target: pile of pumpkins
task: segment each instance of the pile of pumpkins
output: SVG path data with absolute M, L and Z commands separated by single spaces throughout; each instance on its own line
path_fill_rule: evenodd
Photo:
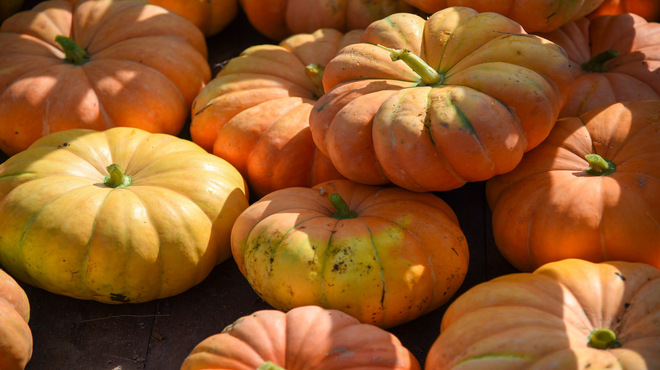
M 185 369 L 233 368 L 351 368 L 375 366 L 396 369 L 420 369 L 419 361 L 387 330 L 444 306 L 460 288 L 469 265 L 469 248 L 454 211 L 434 193 L 485 180 L 495 241 L 501 254 L 520 271 L 477 285 L 453 301 L 443 317 L 440 334 L 425 360 L 426 369 L 527 368 L 660 368 L 660 197 L 660 22 L 658 1 L 590 0 L 555 7 L 544 1 L 346 1 L 341 9 L 327 1 L 220 0 L 195 2 L 154 0 L 46 0 L 23 12 L 3 1 L 0 40 L 0 148 L 8 158 L 0 166 L 0 264 L 10 275 L 0 276 L 0 363 L 3 369 L 24 368 L 32 353 L 28 300 L 13 278 L 60 295 L 108 303 L 144 302 L 176 295 L 203 281 L 216 265 L 232 257 L 256 293 L 274 308 L 246 316 L 198 345 L 181 366 Z M 212 77 L 205 38 L 221 32 L 241 7 L 254 27 L 274 43 L 250 46 Z M 185 127 L 191 139 L 180 137 Z

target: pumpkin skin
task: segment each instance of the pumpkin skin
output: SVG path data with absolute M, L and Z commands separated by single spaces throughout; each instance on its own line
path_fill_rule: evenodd
M 660 367 L 660 270 L 645 264 L 618 261 L 597 263 L 576 259 L 567 259 L 542 265 L 532 273 L 516 273 L 501 276 L 473 287 L 456 299 L 447 309 L 442 319 L 440 334 L 430 349 L 425 363 L 426 369 L 558 369 L 565 370 L 594 368 L 603 369 L 656 369 Z M 615 334 L 619 345 L 598 339 L 611 339 L 610 334 Z
M 217 34 L 228 26 L 236 17 L 238 13 L 238 0 L 149 0 L 150 3 L 169 9 L 179 14 L 193 23 L 203 32 L 206 38 Z
M 374 185 L 391 183 L 413 191 L 443 191 L 457 188 L 468 182 L 485 180 L 515 168 L 524 153 L 539 144 L 547 135 L 555 122 L 573 78 L 572 66 L 561 48 L 539 37 L 526 34 L 518 23 L 495 13 L 479 13 L 466 7 L 452 7 L 440 11 L 425 19 L 413 14 L 396 14 L 371 24 L 364 32 L 360 43 L 346 46 L 326 66 L 323 76 L 323 84 L 326 94 L 317 101 L 310 115 L 310 126 L 315 143 L 344 177 L 357 182 Z M 414 70 L 401 60 L 391 61 L 394 56 L 401 58 L 409 57 L 419 70 Z M 377 44 L 398 50 L 390 52 Z
M 297 34 L 287 38 L 278 45 L 263 44 L 250 47 L 239 56 L 232 59 L 202 91 L 193 102 L 190 132 L 193 141 L 229 162 L 237 168 L 248 182 L 252 193 L 257 199 L 270 192 L 287 187 L 298 186 L 309 187 L 325 181 L 342 178 L 329 159 L 318 150 L 311 136 L 309 125 L 309 114 L 318 96 L 323 94 L 320 81 L 323 66 L 344 46 L 358 41 L 363 30 L 355 30 L 345 33 L 332 29 L 321 29 L 311 33 Z
M 626 13 L 632 13 L 644 17 L 648 22 L 660 20 L 660 3 L 656 0 L 605 0 L 600 7 L 596 9 L 593 13 L 589 14 L 589 18 L 605 15 L 614 15 Z
M 208 153 L 192 142 L 166 134 L 155 134 L 133 128 L 118 127 L 103 131 L 76 129 L 62 131 L 42 137 L 26 150 L 11 157 L 0 166 L 0 262 L 15 278 L 57 294 L 107 303 L 144 302 L 177 294 L 201 282 L 216 265 L 230 257 L 230 233 L 234 220 L 248 205 L 245 183 L 239 173 L 227 162 Z M 112 165 L 117 165 L 132 179 L 125 179 L 117 169 L 111 171 Z
M 268 362 L 278 367 L 265 368 L 284 368 L 288 370 L 322 369 L 420 369 L 419 361 L 409 352 L 393 334 L 375 326 L 361 323 L 353 317 L 341 311 L 324 309 L 317 306 L 309 305 L 295 308 L 285 313 L 277 310 L 261 310 L 239 319 L 224 329 L 221 333 L 208 337 L 197 345 L 186 358 L 180 370 L 222 369 L 256 369 Z
M 274 191 L 253 204 L 237 218 L 231 233 L 232 254 L 239 268 L 257 294 L 273 307 L 285 311 L 299 306 L 314 305 L 343 311 L 366 323 L 385 328 L 402 324 L 436 309 L 449 300 L 463 282 L 468 267 L 469 253 L 465 238 L 452 209 L 441 199 L 430 193 L 417 193 L 394 187 L 379 187 L 360 184 L 347 180 L 334 180 L 309 188 L 295 187 Z M 346 209 L 338 208 L 329 198 L 336 193 L 346 202 Z
M 26 365 L 32 357 L 33 347 L 33 340 L 31 330 L 28 324 L 30 313 L 29 301 L 25 292 L 16 281 L 3 270 L 0 270 L 0 368 L 8 370 L 19 370 L 24 369 Z
M 383 0 L 377 1 L 363 0 L 238 0 L 252 26 L 262 34 L 274 40 L 279 41 L 289 36 L 301 33 L 310 33 L 323 28 L 331 28 L 344 32 L 352 30 L 365 28 L 372 22 L 394 13 L 401 12 L 415 13 L 419 11 L 402 0 Z
M 660 24 L 646 21 L 641 17 L 634 14 L 621 14 L 612 16 L 601 16 L 589 19 L 583 18 L 565 25 L 559 29 L 549 33 L 542 33 L 538 35 L 554 42 L 566 50 L 568 57 L 575 66 L 576 77 L 566 103 L 560 113 L 560 117 L 573 117 L 595 108 L 621 101 L 635 101 L 653 99 L 660 99 Z
M 656 159 L 660 157 L 660 148 L 657 144 L 660 139 L 660 100 L 627 103 L 617 103 L 590 111 L 580 116 L 560 119 L 546 141 L 537 148 L 527 154 L 519 166 L 511 172 L 489 180 L 486 185 L 487 200 L 492 210 L 492 225 L 495 242 L 502 255 L 519 270 L 530 271 L 545 263 L 568 258 L 578 258 L 594 262 L 617 260 L 646 263 L 660 269 L 660 242 L 657 237 L 660 227 L 657 222 L 660 217 L 660 201 L 657 196 L 660 189 L 660 166 Z M 610 162 L 608 169 L 598 164 L 597 159 L 588 160 L 587 156 L 595 154 Z
M 71 2 L 62 0 L 40 2 L 31 10 L 18 13 L 6 20 L 0 28 L 0 110 L 0 149 L 10 156 L 25 149 L 37 139 L 49 133 L 74 128 L 102 130 L 117 126 L 130 126 L 153 132 L 178 134 L 186 121 L 192 101 L 210 78 L 210 68 L 207 61 L 206 40 L 198 28 L 178 15 L 161 7 L 134 1 L 83 1 L 74 6 Z M 62 43 L 68 42 L 79 54 L 74 59 L 80 58 L 80 66 L 66 61 L 62 46 L 56 40 L 57 35 L 67 37 Z M 75 49 L 70 40 L 85 50 Z M 82 54 L 86 51 L 89 55 L 88 61 Z M 141 21 L 128 22 L 128 18 Z
M 586 16 L 598 8 L 605 0 L 577 0 L 565 1 L 543 0 L 499 0 L 495 1 L 489 0 L 406 0 L 406 2 L 428 13 L 433 13 L 448 7 L 457 6 L 469 7 L 480 12 L 493 12 L 501 14 L 521 24 L 527 32 L 548 32 L 558 28 L 567 23 Z

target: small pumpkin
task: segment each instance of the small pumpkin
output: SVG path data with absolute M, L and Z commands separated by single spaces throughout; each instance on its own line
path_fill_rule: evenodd
M 133 1 L 113 0 L 83 1 L 76 5 L 64 0 L 53 0 L 39 3 L 32 9 L 18 13 L 3 22 L 0 29 L 0 149 L 10 156 L 25 149 L 37 139 L 49 133 L 74 128 L 102 130 L 116 126 L 127 126 L 175 135 L 180 132 L 187 119 L 192 101 L 210 78 L 205 37 L 198 28 L 178 15 L 159 6 Z
M 519 166 L 509 173 L 494 177 L 486 183 L 486 195 L 492 211 L 492 224 L 494 240 L 502 255 L 519 270 L 530 271 L 546 263 L 567 258 L 578 258 L 594 262 L 617 260 L 646 263 L 660 269 L 660 226 L 657 221 L 660 217 L 660 147 L 660 99 L 627 103 L 616 103 L 589 111 L 580 116 L 560 119 L 546 141 L 525 155 Z
M 25 368 L 32 356 L 33 350 L 33 337 L 28 323 L 30 315 L 30 309 L 28 297 L 25 292 L 17 282 L 9 275 L 4 270 L 0 270 L 0 368 L 4 370 L 21 370 Z
M 408 349 L 404 347 L 396 336 L 376 326 L 361 323 L 353 317 L 341 311 L 328 309 L 310 305 L 295 308 L 285 313 L 277 310 L 261 310 L 240 318 L 225 328 L 221 333 L 210 336 L 197 344 L 181 365 L 181 370 L 222 369 L 281 369 L 294 370 L 317 369 L 364 369 L 371 368 L 409 370 L 420 369 L 420 364 Z
M 192 140 L 235 166 L 248 182 L 252 193 L 257 199 L 272 191 L 291 186 L 312 186 L 325 181 L 342 178 L 329 159 L 318 150 L 311 136 L 309 125 L 309 114 L 314 104 L 323 91 L 320 81 L 325 64 L 343 47 L 358 40 L 363 30 L 355 30 L 345 33 L 332 29 L 320 29 L 310 33 L 302 33 L 291 36 L 276 45 L 268 44 L 255 45 L 246 49 L 237 57 L 231 59 L 211 82 L 202 90 L 193 103 L 190 130 Z
M 248 205 L 245 183 L 238 171 L 225 161 L 205 151 L 194 143 L 168 134 L 152 133 L 134 128 L 118 127 L 102 131 L 75 129 L 61 131 L 44 136 L 27 149 L 11 157 L 0 166 L 0 264 L 17 279 L 57 294 L 107 303 L 143 302 L 175 295 L 201 282 L 218 263 L 230 258 L 230 231 L 235 219 Z
M 346 0 L 342 1 L 326 0 L 238 0 L 252 26 L 262 34 L 276 41 L 280 41 L 289 36 L 301 33 L 310 33 L 322 28 L 331 28 L 345 33 L 351 30 L 362 29 L 374 21 L 397 12 L 419 12 L 414 7 L 409 5 L 403 0 Z
M 543 369 L 572 370 L 592 368 L 605 369 L 656 369 L 660 367 L 660 270 L 646 264 L 618 261 L 594 263 L 578 259 L 567 259 L 546 264 L 530 273 L 517 273 L 504 275 L 473 287 L 456 299 L 447 309 L 442 319 L 440 333 L 427 354 L 425 369 Z
M 453 6 L 463 6 L 472 8 L 480 12 L 493 12 L 501 14 L 521 24 L 527 32 L 548 32 L 558 28 L 567 23 L 586 16 L 599 7 L 606 0 L 584 0 L 562 1 L 534 0 L 499 0 L 495 1 L 489 0 L 406 0 L 406 2 L 428 13 L 432 13 Z
M 273 307 L 284 310 L 306 305 L 315 305 L 348 313 L 363 322 L 381 327 L 391 327 L 410 321 L 439 307 L 450 299 L 463 282 L 468 268 L 469 254 L 467 243 L 453 211 L 444 201 L 431 193 L 418 193 L 395 187 L 368 186 L 347 180 L 334 180 L 310 188 L 294 187 L 274 191 L 251 205 L 237 219 L 231 233 L 232 254 L 240 270 L 257 294 Z
M 605 15 L 614 15 L 626 13 L 632 13 L 644 17 L 648 22 L 660 21 L 660 3 L 656 0 L 605 0 L 595 11 L 589 14 L 589 18 Z
M 621 101 L 634 101 L 652 99 L 660 99 L 660 24 L 646 21 L 640 16 L 633 14 L 620 14 L 575 20 L 550 33 L 538 34 L 562 47 L 575 67 L 576 77 L 572 86 L 566 103 L 560 113 L 560 117 L 568 117 L 577 116 L 591 109 Z
M 346 46 L 327 64 L 323 76 L 324 95 L 317 101 L 310 115 L 310 127 L 315 143 L 344 177 L 357 182 L 374 185 L 393 184 L 414 191 L 443 191 L 457 188 L 468 182 L 481 181 L 511 170 L 518 164 L 523 154 L 543 141 L 554 124 L 574 77 L 571 64 L 561 48 L 543 38 L 527 34 L 518 23 L 496 13 L 479 13 L 467 7 L 451 7 L 437 12 L 426 19 L 413 14 L 400 13 L 372 23 L 364 32 L 359 43 Z

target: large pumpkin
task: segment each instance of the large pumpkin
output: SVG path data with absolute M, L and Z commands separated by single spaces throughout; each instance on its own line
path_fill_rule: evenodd
M 645 264 L 618 261 L 614 262 L 593 263 L 577 259 L 568 259 L 543 265 L 532 273 L 516 273 L 501 276 L 473 287 L 454 301 L 447 309 L 442 319 L 439 336 L 430 349 L 424 367 L 429 370 L 436 369 L 538 369 L 561 370 L 596 369 L 660 369 L 660 270 Z
M 627 13 L 633 13 L 643 17 L 648 21 L 660 21 L 660 2 L 657 0 L 605 0 L 602 5 L 589 15 L 589 17 L 595 17 L 603 15 L 613 15 Z
M 565 1 L 543 0 L 421 0 L 406 0 L 406 2 L 428 13 L 432 13 L 453 6 L 463 6 L 472 8 L 480 12 L 495 12 L 508 17 L 518 22 L 529 32 L 546 32 L 551 31 L 571 21 L 579 19 L 589 14 L 599 7 L 606 0 L 577 0 Z
M 318 150 L 314 144 L 309 126 L 309 115 L 315 102 L 324 93 L 320 81 L 324 65 L 345 45 L 356 42 L 363 30 L 355 30 L 345 33 L 332 29 L 321 29 L 311 33 L 296 34 L 284 40 L 278 45 L 265 44 L 249 47 L 239 56 L 230 60 L 210 83 L 202 91 L 193 102 L 191 125 L 190 129 L 192 140 L 204 148 L 227 160 L 239 170 L 247 181 L 254 196 L 258 198 L 274 190 L 292 186 L 312 186 L 322 182 L 342 177 L 334 167 L 329 159 Z
M 530 271 L 545 263 L 566 258 L 579 258 L 595 262 L 618 260 L 641 262 L 660 268 L 660 196 L 660 100 L 629 103 L 617 103 L 592 110 L 580 116 L 560 119 L 546 141 L 527 154 L 519 166 L 511 172 L 489 180 L 486 185 L 487 198 L 492 210 L 493 235 L 497 246 L 505 258 L 520 270 Z
M 328 63 L 322 77 L 326 94 L 317 101 L 310 115 L 310 126 L 315 143 L 331 160 L 342 175 L 354 181 L 374 185 L 391 183 L 413 191 L 442 191 L 457 188 L 470 181 L 481 181 L 514 168 L 525 152 L 539 144 L 547 135 L 555 122 L 573 78 L 571 64 L 561 48 L 542 38 L 526 34 L 519 24 L 497 13 L 480 13 L 466 7 L 453 7 L 437 12 L 427 19 L 411 14 L 399 13 L 373 23 L 365 30 L 360 43 L 349 45 Z
M 70 1 L 54 0 L 39 3 L 31 10 L 18 13 L 5 21 L 0 28 L 0 142 L 0 149 L 10 155 L 25 149 L 38 138 L 49 133 L 72 128 L 105 129 L 116 126 L 131 126 L 154 132 L 178 134 L 186 121 L 192 101 L 210 78 L 210 68 L 206 59 L 207 54 L 204 36 L 196 26 L 176 14 L 161 7 L 134 1 L 110 0 L 84 1 L 74 6 Z
M 660 99 L 660 24 L 646 21 L 641 17 L 634 14 L 622 14 L 618 15 L 594 17 L 590 19 L 586 18 L 571 22 L 552 32 L 538 34 L 562 47 L 575 67 L 576 77 L 565 105 L 560 113 L 560 117 L 568 117 L 577 116 L 591 109 L 620 101 L 634 101 L 650 99 Z
M 331 28 L 344 32 L 356 29 L 363 29 L 372 22 L 394 13 L 401 12 L 417 12 L 415 8 L 409 5 L 403 0 L 344 0 L 340 1 L 332 0 L 238 0 L 252 26 L 264 35 L 274 40 L 279 41 L 289 36 L 300 33 L 310 33 L 322 28 Z
M 361 323 L 353 317 L 341 311 L 324 309 L 317 306 L 305 306 L 295 308 L 285 313 L 277 310 L 261 310 L 240 318 L 226 328 L 220 333 L 209 337 L 198 344 L 184 360 L 180 370 L 245 369 L 329 370 L 334 369 L 380 369 L 407 370 L 420 369 L 419 362 L 412 354 L 394 335 L 376 326 Z
M 205 36 L 213 36 L 220 32 L 236 18 L 239 9 L 238 0 L 149 0 L 150 3 L 169 9 L 179 14 L 193 23 L 201 29 Z
M 30 307 L 28 298 L 25 292 L 16 281 L 3 270 L 0 270 L 0 368 L 4 370 L 22 370 L 32 357 L 33 347 L 33 340 L 31 330 L 28 324 L 30 313 Z
M 463 282 L 468 267 L 469 253 L 466 241 L 453 210 L 441 199 L 430 193 L 417 193 L 394 187 L 378 187 L 359 184 L 345 179 L 321 183 L 313 188 L 292 187 L 272 192 L 253 204 L 237 218 L 231 234 L 233 256 L 240 270 L 257 294 L 277 309 L 286 310 L 305 305 L 317 305 L 346 312 L 363 322 L 383 327 L 390 327 L 412 320 L 437 308 L 449 300 Z
M 45 136 L 24 151 L 11 157 L 0 166 L 0 262 L 15 278 L 58 294 L 109 303 L 142 302 L 177 294 L 202 281 L 218 263 L 230 257 L 230 231 L 235 219 L 248 205 L 244 181 L 238 172 L 227 162 L 207 152 L 192 142 L 165 134 L 154 134 L 134 128 L 117 127 L 104 131 L 76 129 L 62 131 Z

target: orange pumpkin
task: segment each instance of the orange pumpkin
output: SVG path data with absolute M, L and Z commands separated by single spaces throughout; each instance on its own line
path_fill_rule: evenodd
M 329 0 L 238 0 L 252 26 L 264 35 L 274 40 L 279 41 L 289 36 L 300 33 L 310 33 L 322 28 L 331 28 L 344 32 L 356 29 L 363 29 L 372 22 L 394 13 L 401 12 L 417 12 L 415 8 L 409 5 L 403 0 L 345 0 L 341 1 Z
M 30 313 L 29 301 L 25 292 L 16 281 L 3 270 L 0 270 L 0 368 L 4 370 L 22 370 L 32 357 L 33 347 L 33 340 L 31 330 L 28 324 Z
M 363 30 L 355 30 L 345 33 L 332 29 L 321 29 L 312 33 L 296 34 L 284 40 L 278 45 L 265 44 L 252 46 L 228 62 L 213 80 L 202 90 L 193 103 L 190 129 L 192 140 L 235 166 L 249 183 L 252 195 L 258 198 L 277 189 L 294 186 L 312 186 L 325 181 L 342 178 L 329 159 L 316 148 L 309 127 L 309 114 L 315 102 L 323 93 L 320 81 L 323 67 L 345 45 L 356 42 Z
M 425 369 L 544 369 L 567 370 L 590 369 L 660 369 L 660 270 L 645 264 L 618 261 L 614 262 L 593 263 L 577 259 L 568 259 L 543 265 L 532 273 L 516 273 L 501 276 L 473 287 L 454 301 L 447 309 L 442 319 L 440 334 L 428 352 Z M 630 247 L 637 247 L 632 241 Z
M 286 310 L 305 305 L 317 305 L 346 312 L 363 322 L 383 327 L 396 326 L 430 312 L 448 301 L 461 285 L 467 272 L 469 253 L 466 241 L 453 210 L 441 199 L 430 193 L 414 193 L 401 188 L 368 186 L 345 180 L 337 180 L 320 184 L 312 188 L 293 187 L 272 192 L 251 205 L 235 221 L 231 235 L 232 254 L 239 268 L 257 294 L 276 309 Z
M 327 64 L 323 76 L 323 84 L 326 94 L 317 101 L 310 115 L 310 126 L 315 144 L 329 158 L 343 176 L 357 182 L 374 185 L 391 183 L 413 191 L 442 191 L 457 188 L 468 182 L 481 181 L 513 169 L 525 152 L 539 144 L 547 135 L 555 122 L 573 78 L 572 66 L 561 48 L 542 38 L 526 34 L 519 24 L 497 13 L 480 13 L 466 7 L 451 7 L 438 12 L 426 19 L 413 14 L 400 13 L 372 23 L 364 32 L 360 43 L 349 45 Z
M 200 28 L 206 37 L 215 35 L 224 29 L 229 23 L 235 19 L 238 13 L 238 0 L 149 0 L 150 3 L 169 9 L 179 14 L 193 23 Z
M 198 344 L 184 360 L 180 370 L 247 369 L 327 370 L 334 369 L 378 369 L 409 370 L 420 369 L 419 361 L 401 343 L 393 334 L 375 326 L 361 323 L 353 317 L 337 310 L 330 310 L 315 306 L 303 306 L 291 310 L 285 313 L 277 310 L 261 310 L 240 318 L 226 328 L 220 333 L 209 337 Z
M 520 270 L 530 271 L 545 263 L 568 258 L 578 258 L 596 262 L 615 260 L 642 262 L 660 268 L 660 197 L 660 99 L 628 103 L 617 103 L 592 110 L 580 116 L 560 119 L 546 141 L 526 155 L 515 170 L 489 180 L 486 185 L 487 198 L 492 210 L 492 224 L 495 243 L 504 257 Z
M 627 13 L 633 13 L 643 17 L 648 21 L 660 21 L 660 2 L 657 0 L 605 0 L 599 8 L 589 15 L 589 17 L 595 17 L 603 15 L 613 15 Z
M 72 128 L 105 129 L 115 126 L 131 126 L 154 132 L 178 134 L 186 122 L 192 101 L 210 78 L 210 68 L 207 61 L 206 41 L 198 28 L 178 15 L 159 6 L 137 2 L 117 0 L 84 1 L 74 6 L 70 1 L 54 0 L 39 3 L 31 10 L 18 13 L 6 20 L 0 28 L 0 142 L 0 149 L 10 155 L 25 149 L 37 139 L 49 133 Z
M 536 0 L 422 0 L 406 0 L 406 2 L 428 13 L 432 13 L 453 6 L 463 6 L 472 8 L 480 12 L 493 12 L 501 14 L 518 22 L 529 32 L 548 32 L 560 27 L 568 22 L 582 18 L 597 9 L 605 0 L 582 0 L 560 1 Z
M 652 99 L 660 99 L 660 23 L 645 21 L 642 17 L 632 14 L 621 14 L 610 16 L 601 16 L 589 19 L 585 18 L 569 23 L 551 33 L 541 33 L 537 35 L 554 42 L 566 50 L 568 57 L 575 66 L 576 78 L 571 88 L 567 102 L 560 113 L 560 117 L 573 117 L 600 106 L 622 101 L 634 101 Z

